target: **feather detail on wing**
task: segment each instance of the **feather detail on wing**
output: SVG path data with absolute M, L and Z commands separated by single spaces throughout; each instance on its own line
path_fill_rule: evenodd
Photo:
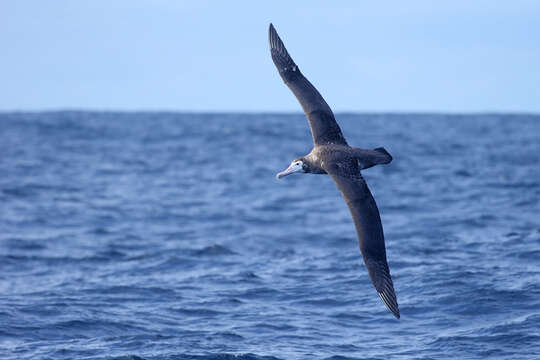
M 375 201 L 365 181 L 361 175 L 356 163 L 341 164 L 337 162 L 325 169 L 335 182 L 350 210 L 357 232 L 361 252 L 371 280 L 380 297 L 389 310 L 399 319 L 400 315 L 396 296 L 386 257 L 386 251 L 383 230 L 379 212 Z
M 313 138 L 315 145 L 330 144 L 347 144 L 339 126 L 336 121 L 332 111 L 324 99 L 313 85 L 306 79 L 290 56 L 283 43 L 272 24 L 270 24 L 269 31 L 269 40 L 272 59 L 282 78 L 285 83 L 292 91 L 300 103 L 308 119 Z

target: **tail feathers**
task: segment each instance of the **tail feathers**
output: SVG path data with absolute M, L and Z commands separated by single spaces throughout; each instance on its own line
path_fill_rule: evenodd
M 371 150 L 365 149 L 351 148 L 352 153 L 357 159 L 359 163 L 361 170 L 367 169 L 376 165 L 385 164 L 389 164 L 392 160 L 392 156 L 382 147 Z
M 382 161 L 378 163 L 380 164 L 387 164 L 391 162 L 392 161 L 392 157 L 390 153 L 383 147 L 379 147 L 374 149 L 374 151 L 375 151 L 382 155 L 381 160 Z

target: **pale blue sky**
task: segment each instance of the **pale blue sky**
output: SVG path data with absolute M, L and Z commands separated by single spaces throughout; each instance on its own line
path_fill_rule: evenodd
M 540 1 L 461 1 L 206 1 L 118 0 L 114 1 L 0 0 L 0 110 L 37 110 L 60 109 L 216 111 L 302 111 L 293 96 L 281 81 L 270 59 L 267 38 L 268 23 L 272 21 L 299 67 L 321 92 L 335 111 L 439 111 L 462 112 L 493 111 L 540 112 Z

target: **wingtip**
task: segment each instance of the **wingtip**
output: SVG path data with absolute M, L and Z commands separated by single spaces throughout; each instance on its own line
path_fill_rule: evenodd
M 269 28 L 269 41 L 272 58 L 279 72 L 281 73 L 287 70 L 296 66 L 296 65 L 290 56 L 286 48 L 274 27 L 272 23 L 270 23 Z M 293 71 L 297 70 L 295 67 Z
M 399 308 L 397 303 L 397 299 L 395 299 L 395 295 L 393 293 L 391 294 L 387 294 L 384 292 L 378 292 L 378 294 L 385 305 L 390 312 L 398 319 L 400 319 L 400 315 Z
M 270 23 L 269 26 L 268 30 L 269 32 L 269 37 L 271 38 L 274 32 L 275 33 L 276 31 L 272 23 Z
M 269 40 L 271 49 L 277 47 L 279 36 L 272 23 L 270 23 L 269 28 Z
M 397 319 L 399 320 L 400 318 L 400 313 L 398 308 L 396 311 L 397 312 L 392 312 L 392 313 L 396 318 Z
M 273 41 L 275 30 L 272 23 L 270 23 L 268 33 L 268 37 L 271 50 L 274 46 Z

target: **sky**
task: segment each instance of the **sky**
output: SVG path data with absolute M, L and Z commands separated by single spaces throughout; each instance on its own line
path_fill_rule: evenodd
M 304 75 L 317 87 L 335 112 L 540 112 L 540 1 L 515 0 L 511 1 L 460 0 L 444 1 L 235 1 L 95 0 L 91 1 L 51 0 L 0 0 L 0 111 L 76 110 L 139 110 L 193 111 L 300 112 L 301 108 L 280 78 L 270 58 L 267 36 L 268 24 L 272 22 Z

